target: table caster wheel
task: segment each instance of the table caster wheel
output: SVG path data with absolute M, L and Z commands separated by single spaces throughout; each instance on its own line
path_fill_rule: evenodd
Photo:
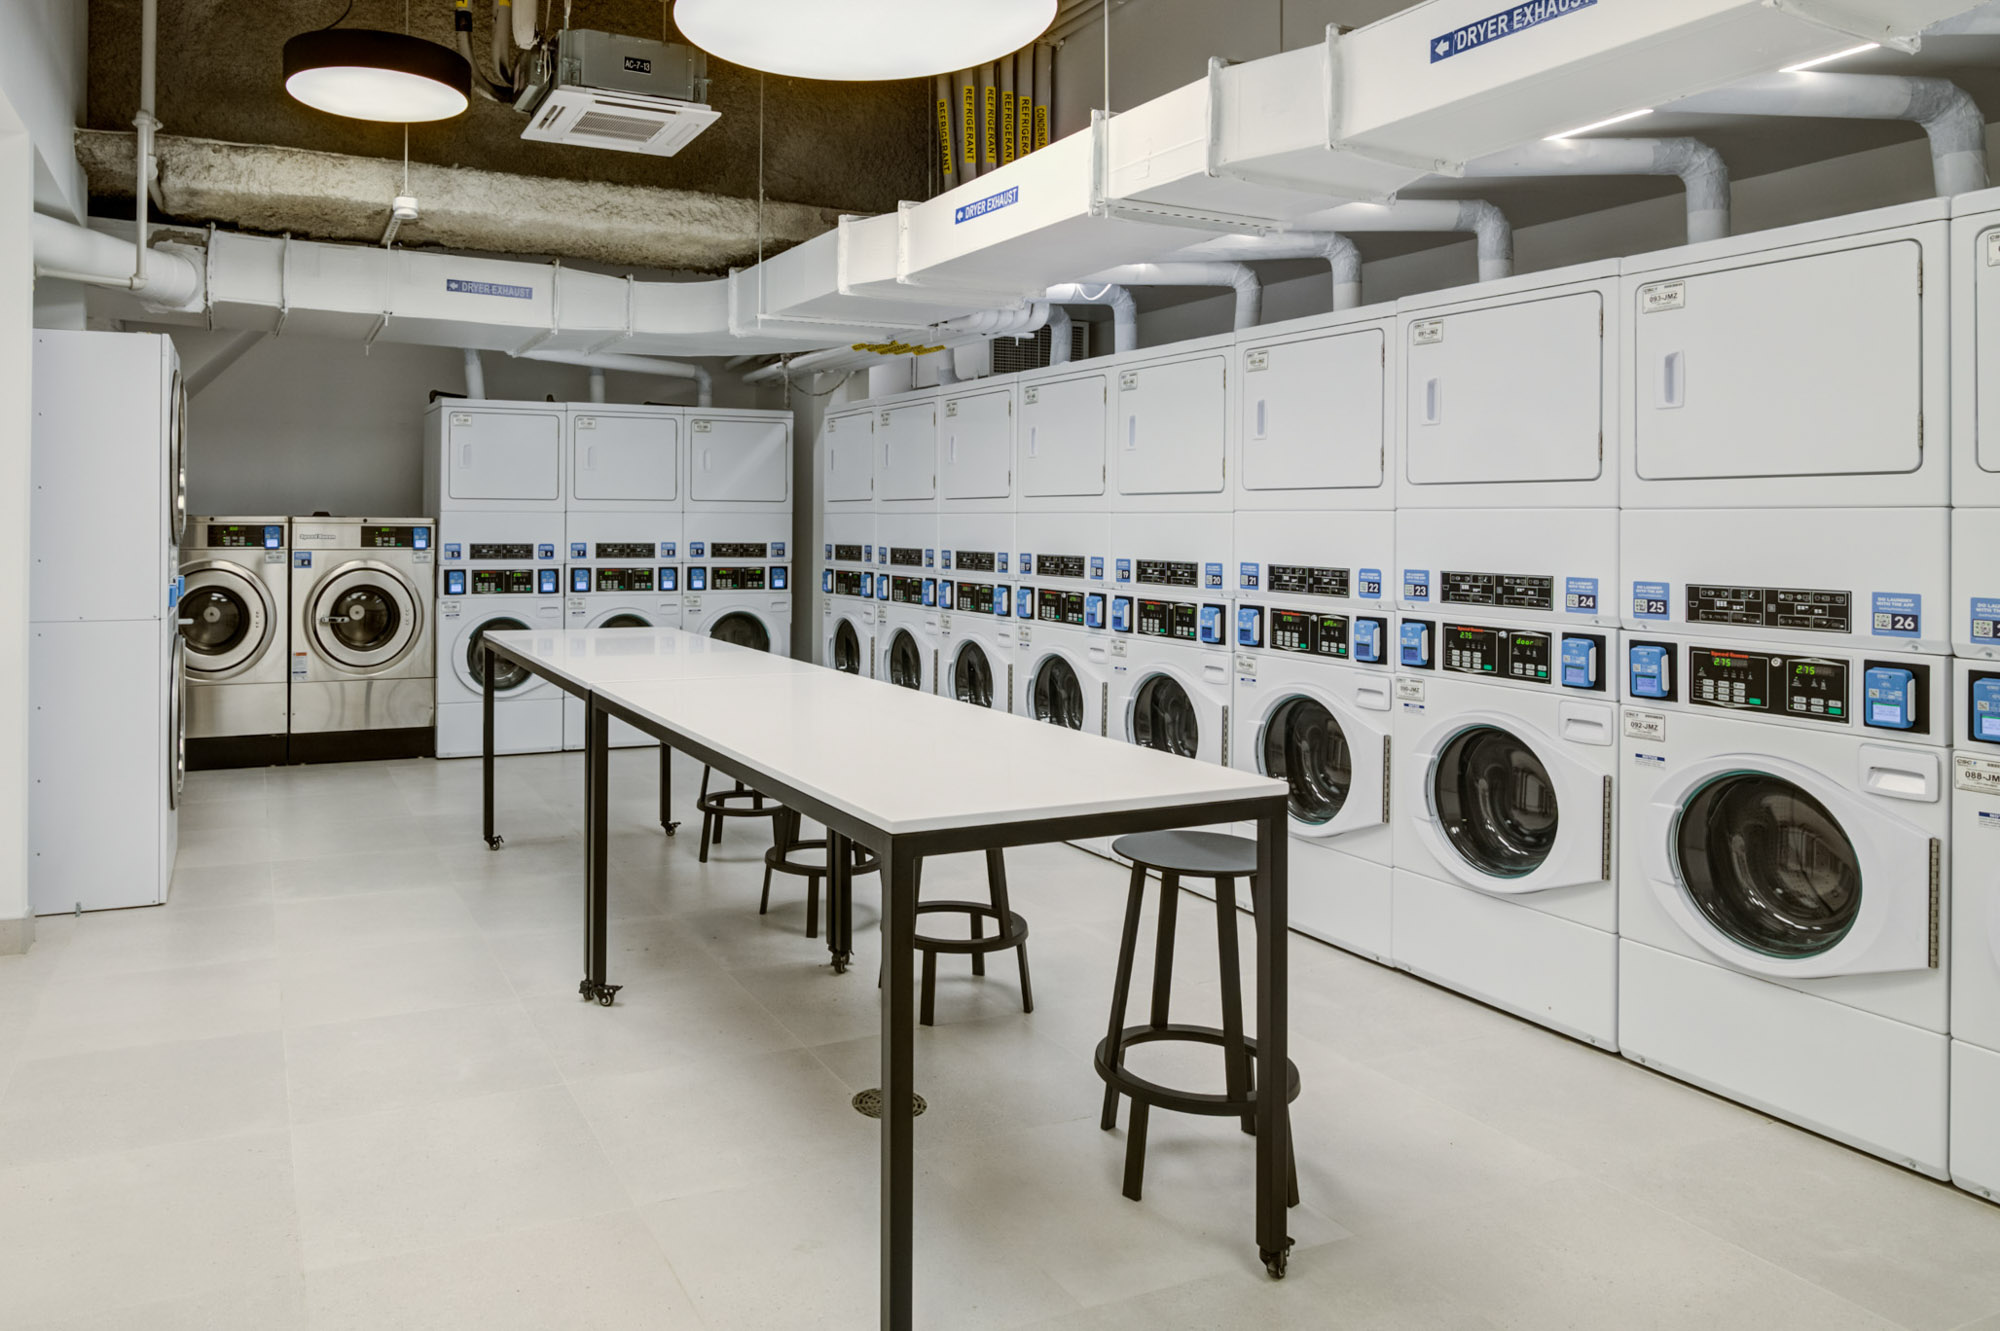
M 486 840 L 490 851 L 498 851 L 504 846 L 504 836 L 496 835 Z
M 843 974 L 847 971 L 851 958 L 848 954 L 836 954 L 832 960 L 833 969 L 835 974 Z
M 677 822 L 663 823 L 663 828 L 664 834 L 669 837 L 675 836 L 680 824 Z
M 1274 1279 L 1283 1279 L 1286 1273 L 1290 1246 L 1289 1240 L 1285 1248 L 1277 1250 L 1260 1249 L 1260 1254 L 1269 1275 Z
M 597 999 L 599 1005 L 607 1008 L 613 1006 L 615 995 L 622 986 L 614 985 L 601 985 L 598 990 Z

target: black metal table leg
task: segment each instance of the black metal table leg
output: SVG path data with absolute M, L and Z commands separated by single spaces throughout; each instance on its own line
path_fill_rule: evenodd
M 1269 803 L 1257 821 L 1258 869 L 1254 886 L 1257 945 L 1257 1149 L 1256 1227 L 1260 1255 L 1271 1277 L 1283 1278 L 1292 1242 L 1287 1232 L 1287 1206 L 1291 1189 L 1290 1146 L 1284 1089 L 1288 1080 L 1288 823 L 1286 803 L 1281 800 Z
M 586 976 L 579 986 L 582 997 L 610 1007 L 620 986 L 606 983 L 608 875 L 608 760 L 610 717 L 593 694 L 586 699 L 586 783 Z
M 496 658 L 490 646 L 483 649 L 482 719 L 483 737 L 482 760 L 482 835 L 489 849 L 498 850 L 504 839 L 495 832 L 495 680 Z
M 851 961 L 852 943 L 852 900 L 854 848 L 851 840 L 828 829 L 827 914 L 827 941 L 835 974 L 843 974 Z
M 662 741 L 660 748 L 659 807 L 660 822 L 666 836 L 676 835 L 679 823 L 671 818 L 670 803 L 672 749 Z
M 884 880 L 882 928 L 881 1074 L 880 1324 L 884 1331 L 911 1331 L 913 1320 L 913 1143 L 914 1136 L 913 989 L 917 854 L 908 841 L 891 840 L 881 851 Z

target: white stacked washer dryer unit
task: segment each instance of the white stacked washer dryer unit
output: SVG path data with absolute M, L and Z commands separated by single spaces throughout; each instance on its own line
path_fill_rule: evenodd
M 1951 269 L 1953 333 L 1951 639 L 1958 655 L 2000 661 L 2000 188 L 1959 196 L 1954 202 Z
M 819 447 L 822 536 L 822 626 L 818 663 L 847 673 L 873 677 L 879 614 L 875 594 L 874 434 L 875 410 L 866 403 L 829 412 L 822 426 Z
M 686 542 L 682 628 L 786 657 L 792 655 L 791 542 L 792 511 L 792 418 L 790 412 L 743 409 L 687 409 Z
M 1013 710 L 1016 635 L 1012 621 L 1012 559 L 1016 549 L 1014 480 L 1019 387 L 1013 375 L 947 389 L 941 395 L 939 490 L 939 590 L 935 632 L 940 653 L 936 691 L 968 703 L 1008 711 Z
M 1237 339 L 1230 483 L 1234 499 L 1235 665 L 1231 765 L 1286 781 L 1291 790 L 1292 926 L 1319 939 L 1384 961 L 1391 957 L 1391 829 L 1392 617 L 1384 572 L 1394 570 L 1393 377 L 1394 309 L 1384 305 L 1260 328 Z
M 196 517 L 191 518 L 182 547 L 180 624 L 185 662 L 188 748 L 192 767 L 283 764 L 287 754 L 290 605 L 289 519 L 282 517 Z
M 1627 636 L 1623 754 L 1620 982 L 1620 1038 L 1627 1057 L 1915 1169 L 1943 1178 L 1947 1164 L 1947 878 L 1950 846 L 1948 660 L 1811 642 L 1747 642 L 1694 633 Z
M 681 625 L 680 556 L 683 540 L 682 492 L 685 413 L 678 407 L 591 403 L 566 408 L 568 479 L 565 527 L 567 625 L 572 628 L 673 628 Z M 584 748 L 585 713 L 581 699 L 564 699 L 563 744 L 568 749 Z M 611 722 L 610 744 L 621 747 L 653 746 L 657 742 L 622 721 Z
M 179 545 L 185 521 L 184 402 L 175 347 L 165 335 L 39 330 L 34 333 L 29 675 L 34 703 L 29 719 L 29 903 L 36 914 L 159 904 L 168 896 L 177 846 L 177 804 L 184 767 L 182 639 L 178 625 Z
M 939 431 L 939 390 L 925 389 L 875 400 L 875 504 L 878 614 L 874 676 L 899 686 L 923 692 L 935 692 L 942 647 L 937 634 Z
M 1622 425 L 1624 622 L 1628 629 L 1801 641 L 1878 651 L 1947 652 L 1952 449 L 1925 443 L 1951 431 L 1947 201 L 1935 200 L 1627 259 L 1618 319 L 1625 333 L 1626 408 Z
M 1989 659 L 1960 658 L 1953 661 L 1953 694 L 1958 712 L 1953 725 L 1952 932 L 1950 1166 L 1954 1182 L 1991 1200 L 2000 1200 L 2000 877 L 1994 873 L 1995 847 L 2000 845 L 2000 665 Z
M 1404 616 L 1395 685 L 1392 952 L 1396 965 L 1603 1048 L 1617 1048 L 1616 693 L 1607 681 L 1619 647 L 1617 631 L 1592 626 L 1506 621 L 1469 615 L 1433 620 Z
M 564 571 L 558 555 L 567 528 L 563 512 L 446 512 L 440 525 L 443 542 L 439 577 L 437 667 L 437 755 L 442 758 L 478 755 L 484 751 L 483 704 L 486 662 L 482 636 L 489 631 L 557 630 L 565 626 Z M 563 748 L 565 694 L 553 684 L 504 660 L 495 673 L 494 750 L 497 754 L 555 752 Z
M 289 755 L 294 762 L 427 755 L 433 751 L 437 693 L 434 676 L 437 529 L 428 518 L 292 517 Z

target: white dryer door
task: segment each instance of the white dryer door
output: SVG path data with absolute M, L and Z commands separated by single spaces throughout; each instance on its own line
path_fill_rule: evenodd
M 1693 765 L 1660 789 L 1638 823 L 1642 864 L 1656 899 L 1696 943 L 1737 969 L 1771 977 L 1806 978 L 1926 969 L 1937 965 L 1936 916 L 1942 869 L 1942 842 L 1895 812 L 1892 801 L 1859 795 L 1815 771 L 1769 755 L 1728 753 Z M 1942 764 L 1935 755 L 1918 754 L 1912 761 Z M 1943 773 L 1936 769 L 1928 779 L 1939 789 Z
M 1468 887 L 1509 895 L 1609 881 L 1612 861 L 1611 776 L 1572 758 L 1563 743 L 1517 716 L 1463 711 L 1425 734 L 1409 758 L 1421 774 L 1423 803 L 1411 813 L 1438 862 Z
M 1326 838 L 1388 823 L 1390 804 L 1386 783 L 1389 730 L 1382 720 L 1371 720 L 1329 693 L 1294 688 L 1278 692 L 1258 723 L 1249 760 L 1258 773 L 1287 782 L 1292 833 L 1305 838 Z

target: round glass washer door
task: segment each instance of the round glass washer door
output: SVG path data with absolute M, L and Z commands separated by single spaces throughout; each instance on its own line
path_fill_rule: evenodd
M 222 679 L 262 660 L 272 644 L 276 629 L 275 606 L 265 585 L 236 565 L 213 564 L 190 568 L 178 609 L 180 634 L 185 645 L 189 669 L 198 679 Z
M 1083 727 L 1085 707 L 1082 686 L 1072 666 L 1060 656 L 1051 656 L 1039 665 L 1033 679 L 1033 700 L 1034 714 L 1038 720 L 1080 731 Z
M 1507 879 L 1524 877 L 1539 868 L 1554 850 L 1560 828 L 1556 789 L 1545 766 L 1526 742 L 1503 728 L 1483 724 L 1461 731 L 1448 742 L 1432 766 L 1432 800 L 1438 823 L 1451 846 L 1471 867 L 1488 876 Z
M 1129 720 L 1132 742 L 1141 746 L 1190 758 L 1198 755 L 1201 724 L 1192 702 L 1180 682 L 1167 675 L 1154 673 L 1142 681 L 1133 698 Z
M 833 644 L 833 665 L 836 670 L 853 675 L 861 674 L 861 647 L 858 635 L 851 621 L 842 619 L 836 627 Z
M 409 583 L 392 568 L 364 559 L 343 565 L 318 584 L 307 612 L 315 649 L 334 664 L 355 672 L 374 672 L 394 665 L 409 652 L 417 640 L 422 624 L 422 607 Z
M 888 653 L 888 671 L 890 680 L 895 686 L 921 691 L 923 679 L 922 651 L 911 633 L 906 629 L 898 629 L 892 638 Z
M 959 701 L 991 709 L 994 697 L 994 675 L 992 666 L 982 646 L 976 642 L 966 642 L 958 653 L 953 664 L 953 691 Z
M 650 620 L 635 612 L 621 611 L 608 616 L 593 627 L 602 628 L 652 628 L 656 626 Z
M 711 628 L 709 636 L 717 640 L 761 651 L 770 651 L 770 635 L 764 625 L 752 615 L 741 611 L 734 611 L 720 617 Z
M 485 686 L 487 654 L 483 648 L 483 638 L 487 632 L 525 631 L 530 626 L 518 618 L 503 615 L 489 618 L 476 627 L 467 639 L 463 663 L 474 690 L 483 692 Z M 535 677 L 524 667 L 509 659 L 495 657 L 493 678 L 495 694 L 505 694 L 529 684 Z
M 1816 957 L 1844 939 L 1860 914 L 1863 887 L 1859 855 L 1850 837 L 1823 803 L 1795 783 L 1768 773 L 1744 771 L 1721 776 L 1700 787 L 1683 805 L 1673 835 L 1675 867 L 1684 891 L 1701 914 L 1730 940 L 1763 955 L 1786 959 Z
M 1354 759 L 1346 734 L 1335 717 L 1322 703 L 1308 696 L 1295 695 L 1282 701 L 1264 726 L 1260 758 L 1265 775 L 1287 782 L 1291 816 L 1316 827 L 1331 822 L 1343 809 L 1354 783 Z

